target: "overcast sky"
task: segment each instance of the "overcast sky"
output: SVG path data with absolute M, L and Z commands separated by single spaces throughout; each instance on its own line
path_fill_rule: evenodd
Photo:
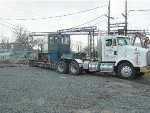
M 107 13 L 107 6 L 102 7 L 94 10 L 82 13 L 64 17 L 42 19 L 40 19 L 46 17 L 57 16 L 81 11 L 86 10 L 105 5 L 108 5 L 108 0 L 44 0 L 0 0 L 0 18 L 2 19 L 0 22 L 0 35 L 3 34 L 10 37 L 10 34 L 12 34 L 11 30 L 8 30 L 16 27 L 13 25 L 20 25 L 26 28 L 30 31 L 32 32 L 49 31 L 56 31 L 60 29 L 69 28 L 77 26 L 87 22 Z M 128 14 L 128 29 L 150 29 L 150 11 L 142 11 L 144 12 L 133 11 Z M 124 15 L 125 9 L 125 0 L 110 0 L 111 2 L 111 15 L 115 19 L 110 21 L 113 23 L 124 22 L 124 17 L 122 16 L 122 12 Z M 150 0 L 128 0 L 128 11 L 133 10 L 150 9 Z M 87 26 L 91 26 L 96 25 L 101 30 L 106 30 L 107 28 L 107 16 L 103 16 L 98 19 L 82 26 L 80 27 Z M 36 18 L 40 18 L 36 20 L 31 20 L 29 19 L 34 19 Z M 25 20 L 14 20 L 16 19 L 27 19 Z M 11 20 L 6 20 L 5 21 L 1 21 L 5 19 L 9 19 Z

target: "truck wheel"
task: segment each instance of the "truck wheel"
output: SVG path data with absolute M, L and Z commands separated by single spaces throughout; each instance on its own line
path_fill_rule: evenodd
M 35 61 L 30 61 L 29 64 L 30 67 L 35 67 L 36 65 L 35 66 Z
M 59 61 L 56 66 L 56 71 L 60 74 L 64 74 L 68 73 L 68 64 L 64 61 Z
M 118 76 L 123 79 L 131 79 L 135 78 L 135 68 L 129 63 L 124 63 L 122 64 L 118 67 L 118 71 L 116 72 L 118 72 Z
M 73 75 L 77 75 L 82 74 L 83 71 L 81 67 L 79 67 L 79 65 L 76 61 L 72 61 L 69 65 L 69 73 Z

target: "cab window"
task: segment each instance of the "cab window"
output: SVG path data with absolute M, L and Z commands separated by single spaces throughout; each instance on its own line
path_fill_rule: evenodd
M 118 44 L 118 45 L 122 46 L 129 45 L 129 43 L 127 39 L 128 38 L 123 37 L 119 37 L 117 38 Z
M 112 44 L 112 39 L 107 39 L 106 42 L 106 46 L 111 46 Z

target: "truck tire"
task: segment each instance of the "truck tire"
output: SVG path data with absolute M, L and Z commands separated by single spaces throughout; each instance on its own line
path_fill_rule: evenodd
M 119 77 L 123 79 L 134 79 L 135 77 L 135 68 L 129 63 L 125 63 L 121 64 L 118 68 L 117 72 Z
M 72 61 L 69 65 L 69 73 L 72 75 L 78 75 L 83 73 L 82 67 L 79 67 L 79 65 L 76 61 Z
M 67 62 L 63 61 L 58 61 L 58 63 L 56 65 L 56 71 L 60 74 L 67 74 L 68 72 L 68 66 Z

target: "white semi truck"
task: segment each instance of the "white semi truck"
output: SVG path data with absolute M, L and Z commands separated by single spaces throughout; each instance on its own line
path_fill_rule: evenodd
M 99 39 L 97 46 L 98 46 L 98 54 L 99 60 L 78 59 L 74 58 L 64 57 L 62 56 L 56 63 L 55 68 L 58 73 L 63 74 L 68 73 L 74 75 L 78 75 L 83 73 L 83 71 L 90 72 L 109 73 L 111 73 L 118 76 L 123 79 L 133 79 L 137 76 L 141 76 L 145 74 L 150 72 L 149 65 L 150 67 L 150 51 L 147 49 L 139 47 L 133 46 L 129 43 L 129 41 L 128 37 L 124 36 L 101 36 Z

